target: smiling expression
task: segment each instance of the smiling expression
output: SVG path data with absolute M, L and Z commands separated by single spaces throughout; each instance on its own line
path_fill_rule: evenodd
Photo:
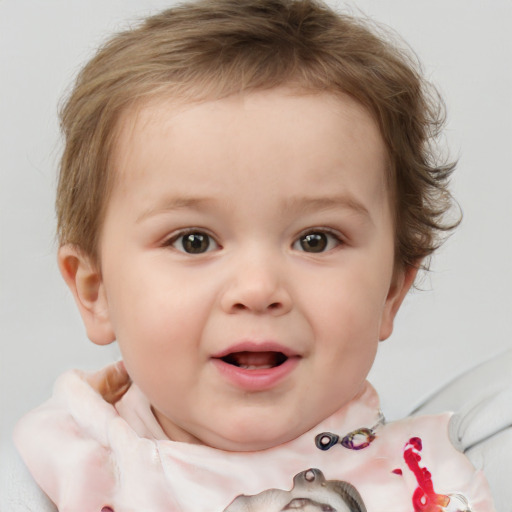
M 228 450 L 257 450 L 277 445 L 304 433 L 359 394 L 374 358 L 379 340 L 390 335 L 395 314 L 410 282 L 394 269 L 394 236 L 386 173 L 386 151 L 378 129 L 369 114 L 351 99 L 327 94 L 299 94 L 283 88 L 182 105 L 161 98 L 124 114 L 114 160 L 116 177 L 103 225 L 100 244 L 101 273 L 97 277 L 98 291 L 93 315 L 83 315 L 90 333 L 99 317 L 111 334 L 89 334 L 97 344 L 117 339 L 129 374 L 147 396 L 164 431 L 174 440 L 201 443 Z

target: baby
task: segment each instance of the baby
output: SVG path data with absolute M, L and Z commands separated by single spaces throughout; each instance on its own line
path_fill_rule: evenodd
M 485 478 L 451 443 L 447 433 L 451 414 L 411 418 L 386 425 L 374 390 L 366 380 L 380 340 L 390 337 L 395 317 L 420 268 L 439 243 L 439 234 L 453 227 L 443 221 L 451 200 L 446 188 L 453 165 L 437 163 L 430 144 L 440 125 L 438 102 L 407 57 L 356 19 L 338 14 L 315 0 L 203 0 L 166 11 L 115 37 L 85 66 L 61 114 L 65 141 L 57 198 L 60 270 L 74 296 L 91 341 L 102 346 L 117 340 L 124 360 L 93 375 L 73 370 L 58 379 L 52 399 L 22 419 L 16 430 L 16 444 L 37 482 L 61 511 L 85 512 L 245 510 L 242 495 L 258 495 L 270 489 L 287 490 L 295 475 L 314 475 L 354 492 L 358 500 L 337 498 L 333 503 L 294 494 L 287 509 L 323 506 L 341 510 L 395 511 L 494 510 Z

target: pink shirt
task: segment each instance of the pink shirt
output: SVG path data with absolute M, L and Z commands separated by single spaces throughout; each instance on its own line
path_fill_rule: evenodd
M 329 433 L 338 435 L 340 439 L 357 429 L 373 427 L 379 421 L 379 402 L 375 389 L 367 382 L 364 393 L 313 429 L 290 442 L 260 452 L 227 452 L 204 446 L 175 442 L 167 438 L 152 413 L 149 403 L 134 384 L 115 406 L 110 405 L 85 381 L 83 372 L 71 371 L 58 378 L 51 400 L 24 416 L 16 428 L 15 443 L 36 481 L 61 511 L 86 512 L 171 512 L 262 511 L 285 510 L 281 505 L 288 503 L 289 509 L 312 510 L 315 503 L 336 510 L 331 503 L 343 502 L 343 493 L 335 498 L 325 495 L 326 489 L 342 489 L 344 484 L 331 485 L 328 481 L 346 481 L 357 490 L 368 512 L 432 512 L 465 510 L 489 512 L 495 511 L 484 474 L 473 467 L 470 461 L 451 444 L 448 434 L 450 414 L 414 417 L 375 427 L 375 438 L 367 447 L 357 450 L 347 448 L 338 443 L 326 450 L 319 449 L 315 440 L 318 436 L 326 441 Z M 294 475 L 298 475 L 292 494 L 268 489 L 292 490 Z M 239 498 L 228 508 L 235 498 L 242 495 L 260 495 L 249 499 Z

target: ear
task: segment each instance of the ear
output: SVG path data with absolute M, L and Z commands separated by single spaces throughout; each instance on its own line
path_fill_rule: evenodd
M 99 345 L 107 345 L 116 339 L 110 322 L 108 304 L 100 271 L 90 258 L 74 245 L 63 245 L 58 252 L 58 263 L 61 274 L 73 295 L 85 326 L 88 337 L 93 342 Z
M 379 340 L 383 341 L 389 337 L 393 330 L 394 319 L 407 293 L 413 284 L 418 271 L 418 266 L 408 266 L 404 269 L 396 270 L 384 307 L 380 329 Z

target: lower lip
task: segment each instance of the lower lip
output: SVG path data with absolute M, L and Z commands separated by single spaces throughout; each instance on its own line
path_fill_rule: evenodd
M 298 364 L 300 359 L 299 357 L 290 357 L 285 362 L 278 366 L 272 368 L 258 369 L 246 369 L 229 364 L 220 359 L 212 359 L 213 362 L 221 374 L 233 385 L 246 391 L 265 391 L 274 387 L 294 370 Z

